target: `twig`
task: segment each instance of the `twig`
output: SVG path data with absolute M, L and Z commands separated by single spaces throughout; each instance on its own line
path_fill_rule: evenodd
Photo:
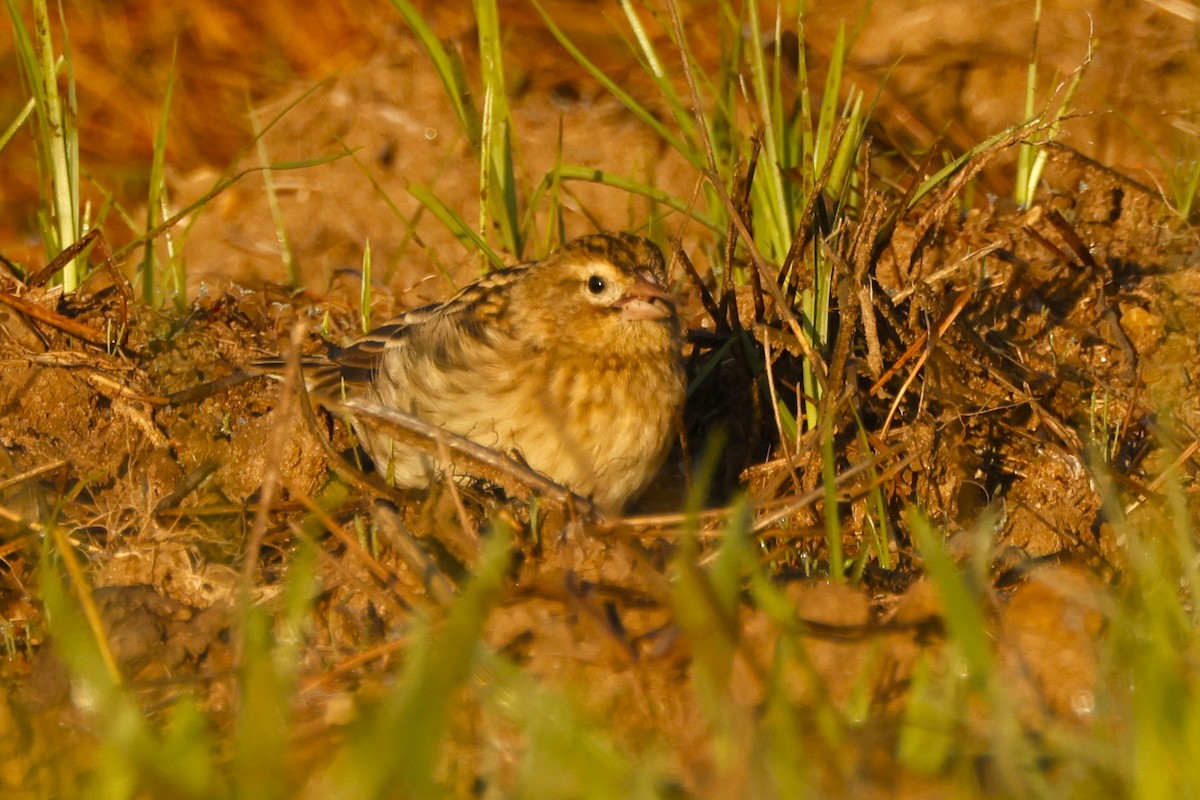
M 361 592 L 370 596 L 374 602 L 389 609 L 396 619 L 403 619 L 406 615 L 406 609 L 394 598 L 379 589 L 379 587 L 358 578 L 341 559 L 337 558 L 326 550 L 296 522 L 292 521 L 289 525 L 294 536 L 307 542 L 330 567 Z M 390 590 L 395 591 L 397 581 L 355 541 L 346 535 L 345 531 L 324 513 L 311 498 L 305 498 L 305 505 L 337 540 L 379 580 Z
M 656 529 L 688 523 L 723 520 L 733 515 L 737 510 L 733 506 L 697 512 L 630 516 L 597 525 L 598 532 L 609 532 L 622 529 Z M 775 522 L 824 497 L 824 486 L 818 487 L 801 495 L 750 504 L 753 513 L 769 512 L 759 519 L 752 530 L 758 533 Z M 890 473 L 900 469 L 912 461 L 916 456 L 907 452 L 909 445 L 900 444 L 879 452 L 840 473 L 835 480 L 839 489 L 853 477 L 878 466 L 898 455 L 902 456 L 900 462 L 889 469 Z
M 962 258 L 930 275 L 923 277 L 891 296 L 892 303 L 900 303 L 914 293 L 920 285 L 926 285 L 946 278 L 971 263 L 988 255 L 1002 247 L 999 243 L 993 243 L 968 253 Z
M 901 401 L 912 383 L 919 374 L 930 354 L 934 343 L 929 347 L 921 347 L 920 355 L 909 374 L 896 395 L 881 430 L 881 436 L 885 438 L 891 426 L 892 421 Z M 969 290 L 963 292 L 956 300 L 955 304 L 942 320 L 937 329 L 937 339 L 941 338 L 966 306 L 974 292 Z M 923 342 L 928 342 L 930 338 L 927 332 L 923 337 Z M 883 379 L 875 385 L 880 385 Z
M 286 446 L 295 393 L 293 389 L 300 377 L 300 352 L 305 336 L 306 327 L 303 322 L 298 322 L 293 328 L 283 376 L 279 403 L 275 410 L 275 418 L 268 442 L 268 453 L 259 494 L 260 500 L 256 513 L 242 568 L 242 588 L 247 598 L 253 583 L 253 576 L 268 523 L 271 506 L 277 487 L 280 470 L 281 456 Z
M 0 493 L 23 482 L 40 477 L 51 472 L 64 470 L 67 466 L 68 462 L 65 460 L 58 460 L 32 469 L 25 472 L 0 481 Z
M 26 300 L 11 293 L 0 291 L 0 302 L 13 308 L 24 315 L 58 329 L 68 335 L 105 349 L 109 348 L 113 343 L 104 334 L 92 327 L 76 321 L 51 310 Z
M 444 606 L 449 605 L 457 595 L 454 583 L 420 547 L 394 511 L 385 504 L 375 504 L 374 515 L 379 524 L 379 530 L 385 536 L 397 555 L 420 580 L 434 601 Z
M 354 398 L 341 402 L 329 402 L 324 405 L 334 411 L 345 411 L 376 424 L 387 431 L 436 450 L 439 438 L 444 439 L 445 447 L 456 456 L 464 458 L 483 469 L 487 478 L 506 477 L 562 506 L 573 506 L 587 515 L 599 512 L 594 504 L 532 469 L 501 453 L 413 416 L 358 398 Z

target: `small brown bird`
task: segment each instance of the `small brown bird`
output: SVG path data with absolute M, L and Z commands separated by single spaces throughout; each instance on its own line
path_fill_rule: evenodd
M 347 391 L 407 413 L 493 449 L 516 454 L 531 467 L 609 509 L 619 510 L 645 489 L 669 451 L 674 421 L 684 400 L 686 378 L 682 364 L 680 326 L 667 286 L 666 266 L 660 250 L 648 240 L 627 234 L 602 233 L 573 240 L 545 259 L 494 272 L 469 285 L 447 301 L 406 312 L 327 357 Z M 442 471 L 431 455 L 360 423 L 355 429 L 379 472 L 398 486 L 424 487 Z

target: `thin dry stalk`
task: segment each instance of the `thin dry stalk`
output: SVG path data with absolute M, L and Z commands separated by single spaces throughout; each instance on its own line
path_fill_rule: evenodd
M 910 373 L 898 391 L 893 401 L 881 430 L 881 436 L 886 438 L 895 414 L 905 394 L 922 369 L 932 351 L 932 347 L 925 347 L 924 343 L 930 341 L 930 334 L 926 332 L 920 341 L 920 354 Z M 960 294 L 953 306 L 938 325 L 936 338 L 941 339 L 954 321 L 964 309 L 975 292 L 968 290 Z M 911 347 L 909 352 L 914 352 Z
M 533 491 L 563 508 L 572 507 L 589 516 L 600 511 L 589 501 L 506 455 L 454 434 L 414 416 L 358 398 L 353 398 L 342 402 L 329 402 L 328 407 L 335 411 L 344 411 L 379 427 L 408 443 L 436 451 L 438 439 L 442 439 L 447 449 L 457 458 L 465 459 L 472 465 L 472 472 L 495 482 L 506 489 L 519 488 L 525 495 Z
M 300 376 L 300 352 L 304 341 L 306 327 L 302 321 L 294 325 L 285 364 L 279 402 L 274 412 L 275 416 L 267 447 L 268 457 L 265 464 L 260 493 L 260 500 L 256 513 L 242 568 L 242 589 L 247 598 L 253 584 L 253 577 L 262 543 L 264 539 L 280 472 L 280 454 L 285 451 L 295 398 L 295 388 Z

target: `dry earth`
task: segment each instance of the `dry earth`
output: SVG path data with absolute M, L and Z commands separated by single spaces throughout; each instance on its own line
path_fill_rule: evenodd
M 188 310 L 171 313 L 124 300 L 120 282 L 101 272 L 73 299 L 0 273 L 0 291 L 23 302 L 0 307 L 0 615 L 13 641 L 0 690 L 1 787 L 31 797 L 54 761 L 88 751 L 88 730 L 44 633 L 36 576 L 46 521 L 56 518 L 79 550 L 120 667 L 152 714 L 187 687 L 221 725 L 234 705 L 229 625 L 265 474 L 280 475 L 253 570 L 256 601 L 280 612 L 282 578 L 300 537 L 318 537 L 321 590 L 302 660 L 293 786 L 304 787 L 356 700 L 377 696 L 397 669 L 413 612 L 438 612 L 472 572 L 485 520 L 499 513 L 517 529 L 519 559 L 484 632 L 487 643 L 546 685 L 574 697 L 629 753 L 654 752 L 689 796 L 746 797 L 756 778 L 721 771 L 696 689 L 694 641 L 680 635 L 667 567 L 681 535 L 680 509 L 695 457 L 719 430 L 730 435 L 708 497 L 714 508 L 744 487 L 756 509 L 755 542 L 801 625 L 804 657 L 779 649 L 781 625 L 749 601 L 738 606 L 731 694 L 749 726 L 774 673 L 799 708 L 850 711 L 865 698 L 877 725 L 849 729 L 839 752 L 814 733 L 818 781 L 833 796 L 940 796 L 939 779 L 896 769 L 893 754 L 912 670 L 943 652 L 939 603 L 912 544 L 905 510 L 915 502 L 946 532 L 953 555 L 985 563 L 990 631 L 1025 727 L 1088 726 L 1098 679 L 1096 642 L 1105 629 L 1103 590 L 1122 570 L 1123 553 L 1102 506 L 1106 497 L 1137 507 L 1172 461 L 1182 468 L 1187 509 L 1198 519 L 1193 448 L 1200 425 L 1196 337 L 1200 322 L 1200 239 L 1152 187 L 1164 180 L 1144 142 L 1173 153 L 1195 128 L 1200 67 L 1196 25 L 1152 3 L 1048 2 L 1040 37 L 1047 87 L 1083 61 L 1090 25 L 1099 44 L 1075 105 L 1088 112 L 1068 124 L 1036 206 L 1024 211 L 1009 204 L 1011 147 L 989 154 L 968 207 L 954 183 L 882 227 L 900 199 L 888 184 L 913 180 L 892 145 L 914 153 L 945 131 L 945 146 L 966 149 L 1019 118 L 1032 26 L 1028 4 L 876 3 L 856 40 L 849 82 L 882 93 L 876 133 L 879 177 L 852 235 L 835 239 L 848 268 L 839 295 L 842 348 L 829 358 L 844 548 L 853 556 L 867 547 L 870 490 L 881 488 L 891 569 L 872 561 L 852 587 L 811 578 L 829 568 L 819 503 L 776 510 L 821 483 L 819 439 L 781 446 L 772 412 L 739 348 L 702 372 L 731 330 L 750 330 L 781 391 L 798 384 L 800 363 L 771 304 L 711 280 L 708 243 L 672 213 L 654 223 L 690 253 L 705 283 L 676 274 L 693 339 L 686 354 L 695 387 L 685 415 L 685 440 L 640 512 L 666 515 L 602 522 L 549 503 L 535 524 L 523 504 L 479 487 L 396 497 L 376 486 L 329 484 L 332 454 L 354 459 L 345 431 L 332 419 L 273 414 L 281 389 L 240 369 L 253 357 L 281 351 L 297 319 L 309 322 L 308 349 L 352 336 L 363 242 L 376 252 L 376 315 L 443 297 L 480 265 L 403 190 L 407 181 L 426 184 L 469 219 L 476 213 L 477 175 L 432 68 L 391 11 L 324 4 L 300 21 L 287 3 L 168 5 L 173 28 L 139 4 L 69 8 L 89 171 L 126 204 L 145 194 L 129 165 L 145 165 L 171 42 L 180 34 L 180 85 L 170 133 L 173 205 L 199 197 L 247 143 L 246 98 L 268 120 L 334 69 L 339 70 L 281 118 L 263 141 L 273 162 L 304 160 L 352 149 L 356 157 L 277 175 L 283 217 L 305 291 L 287 293 L 275 226 L 257 173 L 212 201 L 189 231 L 173 233 L 188 265 Z M 569 60 L 525 3 L 504 3 L 520 175 L 532 187 L 555 162 L 561 127 L 563 160 L 645 180 L 687 198 L 699 177 Z M 561 0 L 546 10 L 639 100 L 656 106 L 656 93 L 616 34 L 618 7 Z M 501 791 L 515 776 L 519 737 L 480 733 L 482 711 L 469 702 L 456 721 L 444 779 L 467 794 L 484 772 Z M 30 171 L 17 142 L 0 155 L 0 254 L 36 270 Z M 647 203 L 593 184 L 572 184 L 568 232 L 644 228 Z M 459 4 L 428 4 L 429 21 L 473 63 L 471 17 Z M 818 63 L 840 19 L 860 13 L 855 3 L 829 3 L 805 18 Z M 718 52 L 697 2 L 687 26 L 701 61 Z M 726 526 L 714 515 L 701 538 L 719 539 Z M 700 301 L 704 290 L 726 301 L 716 315 Z M 0 40 L 0 74 L 17 74 Z M 126 235 L 111 221 L 104 231 L 116 247 Z M 11 81 L 0 106 L 11 119 Z

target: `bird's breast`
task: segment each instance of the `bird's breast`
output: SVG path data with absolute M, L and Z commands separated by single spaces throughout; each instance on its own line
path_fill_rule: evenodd
M 520 446 L 530 464 L 585 494 L 592 494 L 605 505 L 621 507 L 630 496 L 637 494 L 657 471 L 670 444 L 674 421 L 683 399 L 685 378 L 677 359 L 667 358 L 651 362 L 613 355 L 598 359 L 562 359 L 548 371 L 549 383 L 530 401 L 538 407 L 541 432 L 527 431 Z

